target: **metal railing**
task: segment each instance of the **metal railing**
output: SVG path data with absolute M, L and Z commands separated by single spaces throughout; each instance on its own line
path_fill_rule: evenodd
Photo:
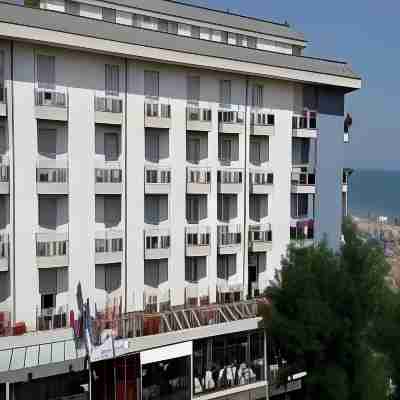
M 170 309 L 171 303 L 171 296 L 170 289 L 164 289 L 166 290 L 158 289 L 146 289 L 143 295 L 144 311 L 147 313 L 156 313 L 166 311 Z
M 145 183 L 148 184 L 170 184 L 171 182 L 171 170 L 170 168 L 150 167 L 145 167 Z
M 218 119 L 219 123 L 226 124 L 244 124 L 244 116 L 245 116 L 244 112 L 240 111 L 227 111 L 221 110 L 219 111 L 218 112 Z
M 68 311 L 68 306 L 62 306 L 58 307 L 44 309 L 40 309 L 37 306 L 36 313 L 36 329 L 39 331 L 49 330 L 61 328 L 65 328 L 69 326 Z
M 274 126 L 275 124 L 275 115 L 273 114 L 262 112 L 252 112 L 250 122 L 252 126 L 256 125 L 265 126 Z
M 192 107 L 187 107 L 186 112 L 187 117 L 187 121 L 188 121 L 211 122 L 212 118 L 212 113 L 211 109 L 207 108 L 203 108 L 191 106 Z
M 9 182 L 9 166 L 2 163 L 0 163 L 0 182 Z
M 115 253 L 123 251 L 123 231 L 111 230 L 107 230 L 101 231 L 96 232 L 95 243 L 95 253 Z
M 37 182 L 40 183 L 68 183 L 68 168 L 37 168 Z
M 67 234 L 61 233 L 48 234 L 46 233 L 37 233 L 36 236 L 36 257 L 47 257 L 68 256 L 68 245 L 69 243 L 68 238 L 65 238 Z
M 35 91 L 35 106 L 47 106 L 63 108 L 67 107 L 68 98 L 67 97 L 67 93 L 63 91 L 54 89 L 36 88 Z
M 274 182 L 274 175 L 273 173 L 265 172 L 261 172 L 251 171 L 250 174 L 250 183 L 253 185 L 272 185 Z
M 171 240 L 169 230 L 155 229 L 151 229 L 153 230 L 146 230 L 145 233 L 145 249 L 147 250 L 166 249 L 170 248 L 170 244 Z
M 209 226 L 190 226 L 186 228 L 185 237 L 186 246 L 210 246 L 211 230 Z
M 316 184 L 316 177 L 315 172 L 292 172 L 291 177 L 291 183 L 294 185 L 303 185 L 312 186 Z
M 122 99 L 114 97 L 108 96 L 100 97 L 102 96 L 95 96 L 95 111 L 102 112 L 118 113 L 122 113 L 123 106 L 122 105 Z
M 304 221 L 300 221 L 295 225 L 290 227 L 290 239 L 295 241 L 310 240 L 314 239 L 314 220 L 310 219 L 311 220 Z
M 118 168 L 96 168 L 95 171 L 95 182 L 98 183 L 121 183 L 122 181 L 122 169 Z
M 217 239 L 218 246 L 225 246 L 229 245 L 240 244 L 241 242 L 241 225 L 239 224 L 237 225 L 221 225 L 217 227 Z
M 301 115 L 294 115 L 292 119 L 292 129 L 296 130 L 299 129 L 311 129 L 313 130 L 317 129 L 317 119 L 318 115 L 316 111 L 314 111 L 304 110 L 303 114 Z
M 241 170 L 221 170 L 217 172 L 218 183 L 223 184 L 241 184 L 242 182 L 243 174 Z
M 146 117 L 170 119 L 171 117 L 171 105 L 169 104 L 154 102 L 148 102 L 146 103 L 145 104 L 145 113 Z
M 260 225 L 250 225 L 249 228 L 249 242 L 253 243 L 254 242 L 272 242 L 272 232 L 271 225 L 269 224 L 264 224 Z
M 211 169 L 207 168 L 188 168 L 187 171 L 187 183 L 192 184 L 210 184 L 211 182 Z

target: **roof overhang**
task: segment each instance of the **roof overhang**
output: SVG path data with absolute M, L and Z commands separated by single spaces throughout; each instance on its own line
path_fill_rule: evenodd
M 118 25 L 60 13 L 27 8 L 8 4 L 0 3 L 0 37 L 11 40 L 27 41 L 50 46 L 81 50 L 135 59 L 174 64 L 184 66 L 228 72 L 244 75 L 339 87 L 347 92 L 361 88 L 361 79 L 348 68 L 347 64 L 330 62 L 328 61 L 235 47 L 200 40 Z

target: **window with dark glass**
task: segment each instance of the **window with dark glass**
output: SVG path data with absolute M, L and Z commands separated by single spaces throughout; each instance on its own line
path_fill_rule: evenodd
M 116 23 L 116 10 L 114 9 L 102 7 L 102 12 L 103 20 L 108 22 L 115 23 Z
M 199 39 L 200 37 L 200 27 L 194 26 L 192 24 L 191 29 L 191 37 Z

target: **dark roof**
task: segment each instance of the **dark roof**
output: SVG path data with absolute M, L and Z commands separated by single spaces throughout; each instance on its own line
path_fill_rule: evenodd
M 286 25 L 268 21 L 252 17 L 246 16 L 189 4 L 181 2 L 177 2 L 169 0 L 122 0 L 114 1 L 105 0 L 107 2 L 125 6 L 138 8 L 144 10 L 195 20 L 248 31 L 253 32 L 306 42 L 304 35 L 294 30 Z
M 0 2 L 0 21 L 56 31 L 87 36 L 124 43 L 162 49 L 173 50 L 188 53 L 252 63 L 263 65 L 331 75 L 354 79 L 361 79 L 355 74 L 347 63 L 285 54 L 252 49 L 224 44 L 177 35 L 110 23 L 104 21 L 69 15 L 64 13 L 38 9 L 34 9 Z

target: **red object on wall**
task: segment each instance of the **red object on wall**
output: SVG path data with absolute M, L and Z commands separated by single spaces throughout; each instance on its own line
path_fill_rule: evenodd
M 25 322 L 16 322 L 13 331 L 14 335 L 22 335 L 26 333 L 26 326 Z

